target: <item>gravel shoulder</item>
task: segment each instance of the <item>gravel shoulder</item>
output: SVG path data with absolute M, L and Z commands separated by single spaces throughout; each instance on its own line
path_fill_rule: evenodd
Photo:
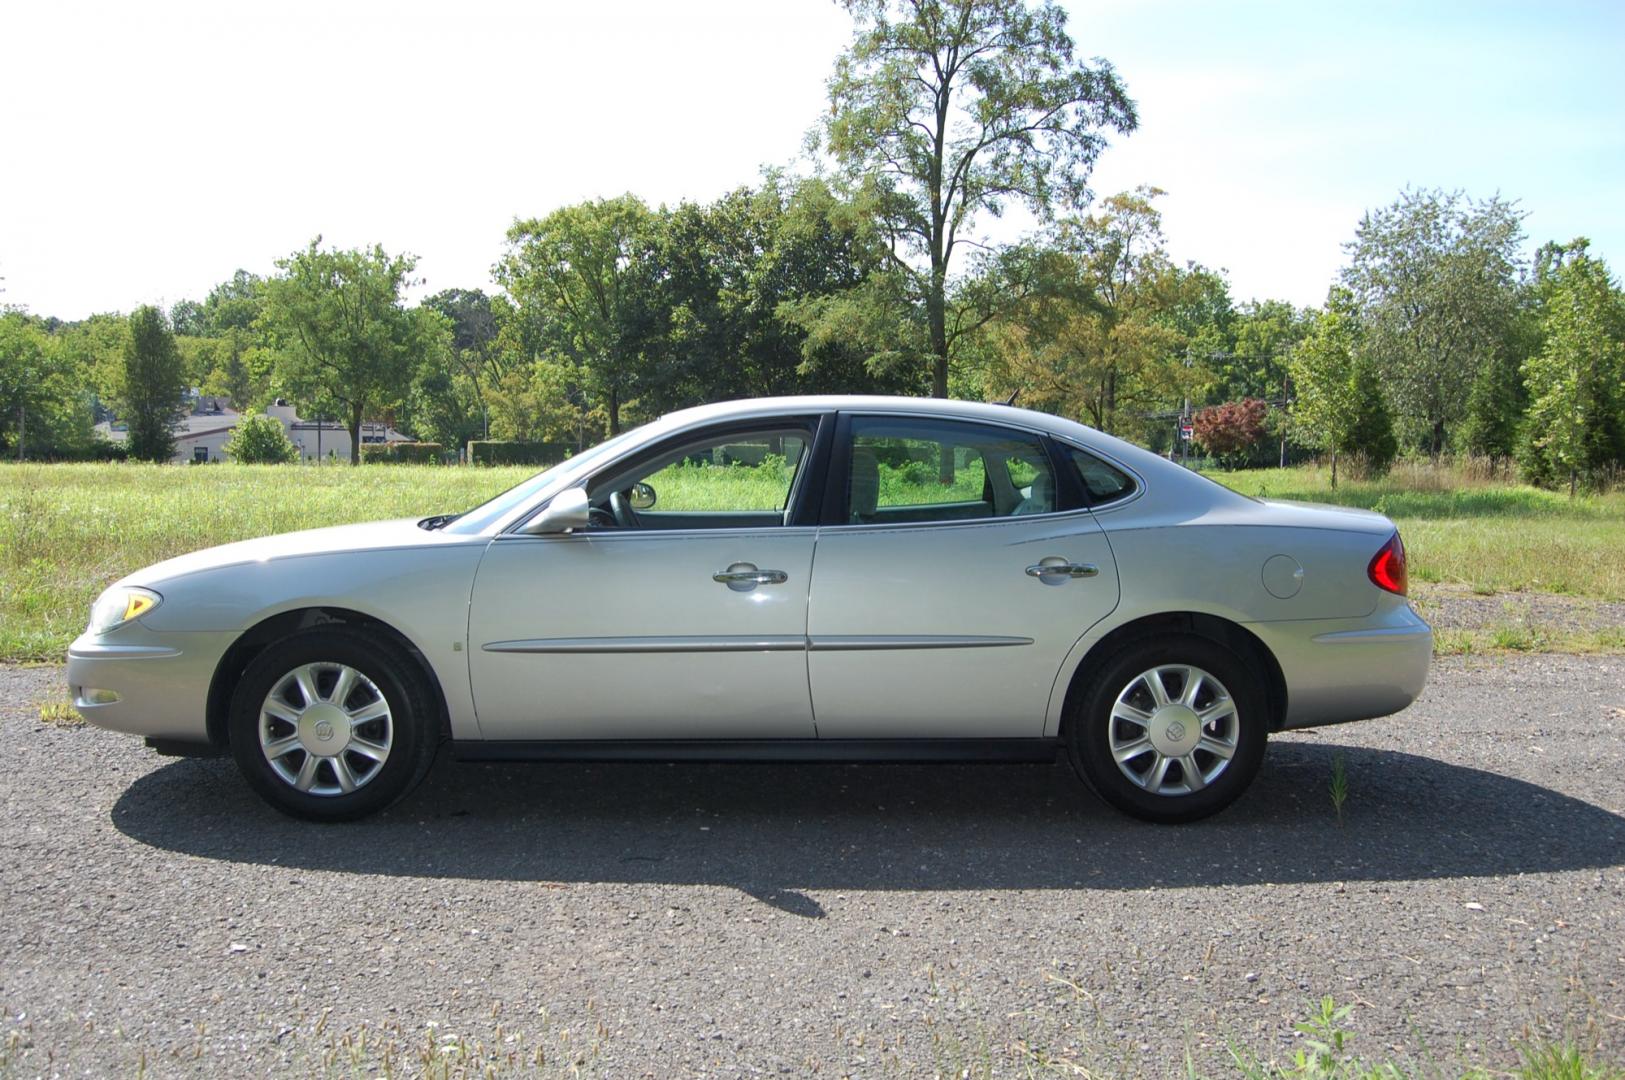
M 1625 629 L 1625 602 L 1538 592 L 1481 594 L 1466 586 L 1437 584 L 1417 584 L 1412 587 L 1412 598 L 1422 614 L 1436 630 L 1475 630 L 1511 623 L 1566 632 L 1590 632 Z
M 377 819 L 336 828 L 286 821 L 254 798 L 226 760 L 171 761 L 113 733 L 41 723 L 37 704 L 60 696 L 60 668 L 0 668 L 0 734 L 11 755 L 0 777 L 0 879 L 6 883 L 0 949 L 0 1075 L 378 1074 L 465 1055 L 541 1075 L 668 1076 L 1024 1075 L 1073 1065 L 1119 1075 L 1182 1076 L 1185 1056 L 1219 1067 L 1230 1039 L 1285 1060 L 1298 1044 L 1292 1026 L 1323 993 L 1350 1004 L 1357 1053 L 1510 1064 L 1519 1037 L 1569 1035 L 1625 1062 L 1625 657 L 1520 656 L 1441 660 L 1421 701 L 1396 718 L 1278 737 L 1253 790 L 1223 816 L 1195 826 L 1159 829 L 1108 812 L 1060 766 L 440 765 L 414 797 Z M 1351 790 L 1340 826 L 1327 793 L 1335 759 L 1344 760 Z

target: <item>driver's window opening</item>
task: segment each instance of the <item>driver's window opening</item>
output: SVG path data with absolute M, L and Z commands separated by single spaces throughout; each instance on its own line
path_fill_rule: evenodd
M 809 450 L 810 434 L 801 428 L 766 432 L 736 433 L 681 445 L 629 473 L 606 478 L 591 491 L 593 526 L 599 528 L 734 528 L 784 524 L 798 473 Z

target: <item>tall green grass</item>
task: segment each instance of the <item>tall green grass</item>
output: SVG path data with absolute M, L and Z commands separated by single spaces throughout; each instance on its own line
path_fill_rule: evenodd
M 1206 474 L 1245 495 L 1326 503 L 1374 510 L 1391 517 L 1400 528 L 1408 550 L 1412 580 L 1468 585 L 1481 590 L 1554 592 L 1612 600 L 1625 599 L 1625 491 L 1570 499 L 1567 495 L 1491 479 L 1466 467 L 1406 462 L 1382 479 L 1369 481 L 1341 479 L 1336 490 L 1331 489 L 1329 470 L 1312 466 Z

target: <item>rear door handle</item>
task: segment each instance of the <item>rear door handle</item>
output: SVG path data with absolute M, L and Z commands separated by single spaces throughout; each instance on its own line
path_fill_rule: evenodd
M 713 575 L 713 580 L 735 589 L 748 589 L 757 585 L 784 584 L 788 579 L 787 573 L 780 570 L 763 570 L 748 562 L 738 562 Z
M 1025 573 L 1029 576 L 1045 581 L 1056 581 L 1069 578 L 1084 578 L 1098 576 L 1099 568 L 1094 564 L 1070 562 L 1059 557 L 1047 557 L 1026 568 Z

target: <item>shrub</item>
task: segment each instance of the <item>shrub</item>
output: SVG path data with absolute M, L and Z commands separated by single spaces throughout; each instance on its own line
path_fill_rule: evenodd
M 475 440 L 468 443 L 469 462 L 479 465 L 521 465 L 552 466 L 568 458 L 575 450 L 574 444 L 565 443 L 547 443 L 492 440 Z
M 1194 439 L 1220 460 L 1232 462 L 1241 457 L 1264 436 L 1268 408 L 1263 400 L 1248 398 L 1239 402 L 1230 402 L 1200 410 L 1193 416 Z
M 287 437 L 281 423 L 272 416 L 243 416 L 223 448 L 224 452 L 236 462 L 246 464 L 273 464 L 292 463 L 299 460 L 299 451 Z
M 365 443 L 361 449 L 361 463 L 430 464 L 440 464 L 443 458 L 444 448 L 439 442 Z

